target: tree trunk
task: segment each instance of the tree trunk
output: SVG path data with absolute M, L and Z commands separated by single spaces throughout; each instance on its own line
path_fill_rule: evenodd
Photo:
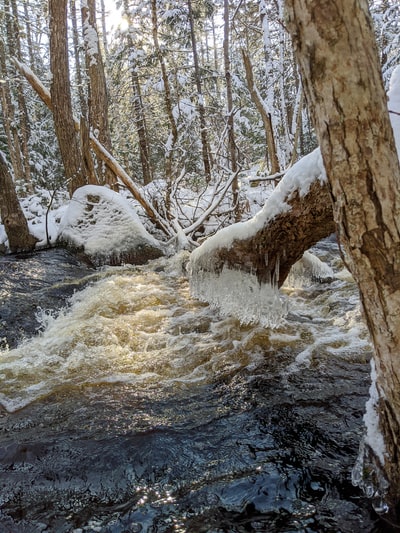
M 269 157 L 271 163 L 270 172 L 272 174 L 280 173 L 280 167 L 276 149 L 275 139 L 272 125 L 271 114 L 263 100 L 254 82 L 253 70 L 250 58 L 247 52 L 242 47 L 242 57 L 245 68 L 246 78 L 247 85 L 252 99 L 261 116 L 264 128 L 266 140 L 266 156 Z
M 204 103 L 204 97 L 202 88 L 200 68 L 199 65 L 196 39 L 194 25 L 194 20 L 191 0 L 187 0 L 189 20 L 193 57 L 194 71 L 197 94 L 196 97 L 197 107 L 200 123 L 200 132 L 202 147 L 202 156 L 206 181 L 208 184 L 211 180 L 211 172 L 210 151 L 207 133 L 205 108 Z
M 132 36 L 129 31 L 127 35 L 129 51 L 131 77 L 133 93 L 133 110 L 138 138 L 141 165 L 144 185 L 149 184 L 153 178 L 152 168 L 150 162 L 150 147 L 148 139 L 146 120 L 141 91 L 138 72 L 137 71 L 135 55 L 135 48 Z M 128 4 L 128 0 L 124 0 L 124 15 L 128 19 L 129 23 L 133 25 Z
M 71 196 L 77 188 L 86 184 L 86 180 L 83 171 L 82 158 L 79 141 L 75 131 L 71 99 L 68 57 L 67 24 L 67 0 L 49 0 L 50 52 L 50 63 L 52 75 L 51 96 L 55 128 L 66 177 L 69 182 L 69 188 Z
M 340 240 L 347 254 L 351 270 L 360 288 L 363 309 L 375 349 L 376 385 L 378 398 L 375 406 L 381 433 L 376 432 L 373 439 L 367 432 L 366 443 L 373 455 L 375 464 L 376 488 L 386 500 L 390 508 L 390 518 L 399 524 L 400 484 L 400 194 L 400 169 L 386 102 L 372 22 L 368 9 L 367 0 L 286 0 L 289 26 L 296 48 L 308 101 L 311 108 L 329 181 Z M 372 484 L 373 479 L 365 479 L 365 486 Z M 390 483 L 387 489 L 383 477 Z
M 24 21 L 26 34 L 29 62 L 30 67 L 34 70 L 36 69 L 36 51 L 34 50 L 34 46 L 32 38 L 32 33 L 28 2 L 23 2 L 24 16 Z
M 0 215 L 8 238 L 10 251 L 14 253 L 16 252 L 29 251 L 34 250 L 37 240 L 35 237 L 30 234 L 27 222 L 19 202 L 15 189 L 12 177 L 9 171 L 5 160 L 0 151 Z
M 228 149 L 231 169 L 233 174 L 237 174 L 237 154 L 234 130 L 233 101 L 232 88 L 232 80 L 230 56 L 230 31 L 229 8 L 229 4 L 228 0 L 224 0 L 224 28 L 223 51 L 226 86 L 227 112 Z M 232 184 L 233 202 L 235 210 L 235 220 L 240 221 L 239 204 L 239 184 L 236 178 Z
M 69 0 L 70 15 L 70 19 L 72 24 L 72 34 L 73 52 L 77 89 L 80 106 L 80 111 L 82 115 L 86 118 L 88 113 L 86 95 L 85 97 L 82 71 L 80 53 L 80 47 L 78 27 L 77 16 L 76 4 L 76 0 Z
M 96 20 L 96 5 L 95 0 L 87 0 L 82 6 L 82 18 L 84 39 L 86 55 L 86 67 L 89 75 L 88 108 L 89 116 L 89 128 L 111 155 L 112 152 L 112 145 L 108 117 L 108 99 L 105 75 L 103 61 L 100 49 Z M 114 188 L 116 184 L 115 175 L 109 171 L 99 158 L 97 164 L 97 170 L 100 184 L 107 184 Z
M 147 214 L 154 224 L 161 228 L 168 237 L 176 235 L 171 227 L 158 213 L 143 196 L 129 176 L 113 157 L 107 151 L 89 131 L 89 138 L 91 147 L 113 173 L 118 177 L 144 209 Z M 48 108 L 52 111 L 53 107 L 51 96 L 49 92 L 35 75 L 21 63 L 14 59 L 14 62 L 17 68 L 26 78 Z M 80 130 L 80 123 L 74 119 L 74 128 L 78 133 Z
M 173 110 L 170 85 L 166 66 L 161 48 L 159 43 L 158 32 L 157 0 L 151 0 L 152 30 L 153 40 L 156 54 L 160 65 L 162 78 L 164 87 L 164 98 L 166 111 L 171 129 L 171 139 L 167 141 L 166 145 L 165 168 L 166 178 L 170 189 L 173 176 L 172 161 L 174 148 L 178 139 L 178 128 L 173 114 Z M 169 202 L 167 197 L 166 202 L 167 212 Z
M 30 127 L 29 117 L 22 84 L 20 80 L 17 80 L 15 84 L 16 86 L 16 90 L 19 113 L 19 133 L 21 145 L 25 187 L 29 193 L 33 193 L 33 188 L 31 180 L 31 175 L 29 149 Z M 17 6 L 15 0 L 11 0 L 11 3 L 13 22 L 11 26 L 12 34 L 8 36 L 9 46 L 9 50 L 12 57 L 17 57 L 20 61 L 22 57 L 20 37 L 20 24 Z
M 0 89 L 0 93 L 1 105 L 3 113 L 3 124 L 7 139 L 8 150 L 15 179 L 22 182 L 24 178 L 24 170 L 22 149 L 18 131 L 18 122 L 9 80 L 10 77 L 7 66 L 7 59 L 11 54 L 4 40 L 0 38 L 0 74 L 1 78 Z M 10 14 L 10 6 L 8 1 L 4 1 L 4 13 L 8 36 L 11 32 L 10 25 L 11 12 Z

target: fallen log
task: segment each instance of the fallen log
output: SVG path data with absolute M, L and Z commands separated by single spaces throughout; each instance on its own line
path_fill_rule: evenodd
M 235 224 L 222 230 L 206 241 L 192 253 L 190 261 L 191 275 L 201 277 L 205 271 L 218 275 L 226 268 L 232 271 L 246 272 L 256 277 L 260 284 L 270 284 L 279 288 L 284 282 L 292 266 L 302 258 L 304 252 L 323 238 L 335 232 L 331 198 L 319 150 L 319 148 L 299 161 L 290 169 L 267 201 L 262 211 L 249 221 Z

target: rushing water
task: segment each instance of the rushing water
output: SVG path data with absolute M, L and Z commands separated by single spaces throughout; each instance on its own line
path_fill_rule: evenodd
M 4 337 L 0 354 L 0 532 L 20 533 L 53 532 L 153 533 L 292 532 L 356 532 L 389 531 L 375 516 L 369 501 L 351 484 L 351 474 L 363 429 L 362 418 L 368 393 L 371 352 L 361 318 L 356 288 L 336 257 L 332 242 L 318 248 L 318 254 L 333 265 L 338 277 L 324 284 L 294 280 L 282 291 L 290 312 L 278 327 L 241 326 L 237 319 L 219 317 L 215 311 L 191 298 L 181 259 L 159 260 L 144 268 L 122 267 L 93 272 L 58 250 L 12 260 L 1 259 L 0 337 Z

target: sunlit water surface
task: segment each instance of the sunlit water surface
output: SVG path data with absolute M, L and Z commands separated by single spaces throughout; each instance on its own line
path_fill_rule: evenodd
M 47 280 L 49 298 L 31 307 L 30 323 L 40 331 L 23 339 L 16 348 L 7 348 L 4 338 L 0 355 L 0 532 L 174 532 L 207 533 L 260 531 L 269 532 L 356 532 L 381 530 L 369 503 L 351 483 L 351 473 L 363 429 L 362 418 L 369 385 L 369 361 L 371 352 L 360 314 L 357 289 L 338 261 L 334 244 L 327 242 L 315 251 L 334 268 L 337 278 L 325 284 L 292 277 L 282 293 L 289 312 L 276 328 L 241 326 L 237 319 L 219 317 L 217 312 L 191 298 L 181 258 L 160 260 L 145 267 L 120 267 L 95 273 L 73 270 L 80 287 L 62 308 L 55 304 L 54 291 L 70 296 L 73 276 L 60 283 L 60 256 L 55 252 L 20 259 L 18 269 L 26 273 L 16 282 L 25 301 L 38 297 L 25 280 L 37 277 Z M 52 261 L 58 277 L 52 280 Z M 12 278 L 8 265 L 3 276 Z M 21 314 L 17 298 L 15 315 Z

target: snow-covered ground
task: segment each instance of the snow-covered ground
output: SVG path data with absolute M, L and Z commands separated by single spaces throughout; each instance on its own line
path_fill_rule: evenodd
M 45 189 L 38 189 L 35 194 L 21 199 L 21 204 L 32 234 L 38 238 L 37 248 L 49 247 L 55 244 L 61 228 L 66 222 L 66 216 L 71 217 L 71 213 L 66 214 L 71 201 L 66 190 L 60 190 L 54 193 Z M 189 227 L 196 219 L 201 217 L 205 211 L 210 205 L 221 187 L 211 186 L 202 191 L 192 190 L 187 187 L 181 187 L 175 192 L 176 216 L 183 228 Z M 263 176 L 259 164 L 242 173 L 240 181 L 243 210 L 243 216 L 245 220 L 254 216 L 262 207 L 273 190 L 273 185 L 267 181 L 260 181 L 254 187 L 254 180 Z M 209 217 L 204 225 L 203 235 L 206 236 L 215 232 L 231 220 L 229 216 L 231 198 L 227 195 L 213 214 Z M 120 193 L 122 202 L 130 205 L 135 210 L 146 230 L 157 238 L 163 238 L 162 234 L 157 232 L 139 204 L 126 190 L 122 189 Z M 144 196 L 149 200 L 156 200 L 157 204 L 162 205 L 164 201 L 166 185 L 163 180 L 157 180 L 143 189 Z M 8 248 L 8 242 L 4 227 L 0 222 L 0 248 Z M 104 231 L 103 224 L 98 224 L 99 231 Z M 106 199 L 109 193 L 106 188 L 103 193 Z M 78 211 L 74 211 L 76 216 L 80 216 Z M 113 243 L 108 243 L 110 247 Z

